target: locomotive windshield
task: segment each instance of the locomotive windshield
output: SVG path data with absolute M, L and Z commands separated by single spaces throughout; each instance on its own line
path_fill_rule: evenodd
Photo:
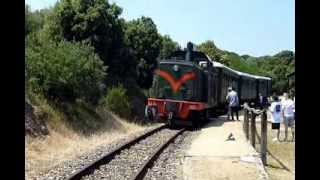
M 163 99 L 185 100 L 187 101 L 192 100 L 196 100 L 194 96 L 194 86 L 196 78 L 196 73 L 192 64 L 185 64 L 177 63 L 171 62 L 173 63 L 160 63 L 159 68 L 155 73 L 154 83 L 152 89 L 152 93 L 153 97 Z

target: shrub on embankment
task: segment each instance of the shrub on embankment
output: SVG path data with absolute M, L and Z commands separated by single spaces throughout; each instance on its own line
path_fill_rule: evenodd
M 108 90 L 107 97 L 106 95 L 104 104 L 105 103 L 109 109 L 117 114 L 121 117 L 125 118 L 129 118 L 131 113 L 129 99 L 126 93 L 127 92 L 126 89 L 123 88 L 123 86 L 118 86 L 120 87 L 112 87 L 112 88 Z
M 26 119 L 25 123 L 26 129 L 26 135 L 29 135 L 33 137 L 36 137 L 50 134 L 52 130 L 61 134 L 69 134 L 75 133 L 83 135 L 89 135 L 97 133 L 108 130 L 116 130 L 121 131 L 125 129 L 120 118 L 111 112 L 106 104 L 102 103 L 97 105 L 93 105 L 80 99 L 75 100 L 74 102 L 60 101 L 55 101 L 49 100 L 40 94 L 34 94 L 33 92 L 27 91 L 26 94 L 26 100 L 28 104 L 28 108 L 34 111 L 26 111 L 25 115 Z M 43 132 L 48 128 L 49 131 Z
M 82 134 L 91 134 L 100 130 L 111 128 L 117 126 L 113 116 L 106 110 L 108 106 L 100 103 L 106 93 L 105 82 L 106 72 L 106 68 L 91 46 L 83 42 L 70 42 L 64 41 L 56 42 L 49 40 L 42 39 L 38 34 L 32 33 L 26 37 L 26 53 L 25 57 L 26 65 L 26 75 L 25 79 L 26 89 L 26 101 L 34 110 L 43 115 L 39 116 L 30 111 L 26 112 L 26 134 L 32 135 L 36 134 L 40 134 L 42 126 L 38 126 L 39 122 L 44 122 L 49 125 L 49 129 L 59 130 L 63 125 L 71 129 Z M 121 105 L 119 108 L 124 109 Z
M 73 101 L 78 98 L 83 99 L 93 104 L 97 103 L 101 96 L 103 96 L 105 88 L 104 87 L 103 81 L 106 75 L 105 71 L 106 69 L 99 57 L 94 53 L 94 49 L 90 46 L 84 43 L 76 43 L 64 41 L 58 42 L 54 42 L 49 40 L 43 41 L 35 35 L 32 35 L 27 38 L 26 55 L 26 83 L 29 89 L 35 93 L 40 93 L 51 99 L 55 99 Z
M 84 134 L 91 134 L 100 130 L 105 130 L 117 126 L 114 118 L 108 110 L 113 112 L 123 118 L 131 119 L 132 115 L 132 108 L 131 104 L 133 99 L 137 101 L 135 95 L 141 89 L 132 87 L 128 97 L 127 92 L 128 87 L 124 88 L 122 86 L 111 88 L 107 91 L 105 80 L 106 74 L 106 68 L 103 63 L 95 53 L 93 48 L 89 45 L 83 42 L 69 42 L 65 41 L 57 42 L 41 39 L 39 35 L 31 34 L 26 39 L 26 53 L 25 57 L 26 65 L 26 75 L 25 80 L 27 101 L 41 113 L 45 115 L 44 121 L 52 128 L 57 130 L 63 124 L 77 132 Z M 26 118 L 29 118 L 26 122 L 26 134 L 35 134 L 37 127 L 37 122 L 44 122 L 36 116 L 32 116 L 34 120 L 30 121 L 30 113 L 26 113 Z M 145 98 L 138 96 L 138 102 L 143 103 Z M 133 109 L 142 108 L 140 106 Z

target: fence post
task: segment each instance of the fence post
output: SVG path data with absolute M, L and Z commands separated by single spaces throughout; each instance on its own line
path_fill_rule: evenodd
M 255 118 L 256 120 L 256 115 L 254 111 L 252 111 L 251 122 L 251 143 L 254 148 L 255 148 L 255 141 L 256 129 L 256 125 Z
M 267 114 L 265 110 L 264 110 L 261 116 L 261 158 L 264 165 L 268 164 L 267 163 L 267 159 L 266 155 L 267 151 Z
M 249 121 L 248 118 L 249 120 L 248 114 L 248 110 L 246 109 L 244 109 L 244 130 L 247 141 L 249 138 Z

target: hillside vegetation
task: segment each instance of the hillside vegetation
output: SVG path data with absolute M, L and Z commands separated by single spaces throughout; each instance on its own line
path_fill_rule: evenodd
M 157 68 L 158 61 L 166 57 L 176 50 L 182 47 L 168 35 L 161 35 L 152 19 L 148 17 L 141 17 L 133 20 L 127 21 L 120 17 L 123 10 L 117 5 L 106 0 L 60 0 L 51 8 L 31 11 L 29 6 L 25 5 L 25 63 L 26 131 L 26 177 L 32 179 L 64 161 L 75 159 L 85 152 L 89 152 L 98 146 L 115 140 L 125 135 L 129 135 L 145 128 L 142 125 L 145 105 L 149 89 L 152 85 L 154 68 Z M 294 70 L 295 54 L 290 51 L 283 51 L 273 56 L 255 57 L 248 55 L 241 56 L 236 53 L 220 49 L 216 47 L 212 39 L 197 45 L 197 49 L 207 54 L 214 60 L 238 70 L 254 74 L 273 77 L 273 91 L 279 93 L 289 89 L 285 75 Z
M 81 132 L 87 131 L 94 132 L 95 127 L 105 127 L 98 123 L 107 117 L 96 115 L 100 113 L 97 109 L 106 109 L 125 119 L 137 122 L 143 119 L 144 106 L 147 96 L 147 90 L 151 87 L 153 79 L 153 71 L 157 66 L 158 60 L 164 58 L 174 51 L 182 47 L 167 35 L 161 35 L 152 19 L 144 16 L 133 20 L 127 21 L 120 17 L 123 9 L 114 3 L 104 0 L 87 1 L 83 0 L 62 0 L 56 3 L 54 7 L 35 11 L 31 11 L 29 6 L 25 5 L 25 52 L 26 69 L 25 67 L 26 100 L 35 106 L 43 106 L 44 103 L 38 103 L 37 99 L 41 99 L 49 108 L 42 108 L 44 112 L 50 109 L 63 115 L 66 122 L 77 129 L 82 129 Z M 279 93 L 288 90 L 286 75 L 294 70 L 295 58 L 294 51 L 282 51 L 272 56 L 254 57 L 247 55 L 240 56 L 236 53 L 220 49 L 216 46 L 212 39 L 197 45 L 197 49 L 207 54 L 214 60 L 241 71 L 259 75 L 273 77 L 273 91 Z M 52 121 L 53 117 L 47 120 Z
M 209 40 L 197 46 L 197 49 L 207 54 L 210 58 L 222 63 L 236 70 L 256 75 L 271 77 L 272 79 L 272 91 L 276 93 L 280 94 L 286 91 L 294 91 L 294 87 L 289 86 L 287 78 L 287 75 L 295 71 L 295 53 L 291 51 L 284 50 L 276 54 L 271 56 L 267 56 L 255 57 L 248 55 L 243 55 L 241 56 L 236 53 L 222 50 L 215 46 L 214 42 Z

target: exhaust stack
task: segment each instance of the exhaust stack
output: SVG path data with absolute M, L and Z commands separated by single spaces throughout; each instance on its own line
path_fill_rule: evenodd
M 187 45 L 186 54 L 186 58 L 185 56 L 186 61 L 193 61 L 192 53 L 193 49 L 193 44 L 190 42 L 188 42 Z

